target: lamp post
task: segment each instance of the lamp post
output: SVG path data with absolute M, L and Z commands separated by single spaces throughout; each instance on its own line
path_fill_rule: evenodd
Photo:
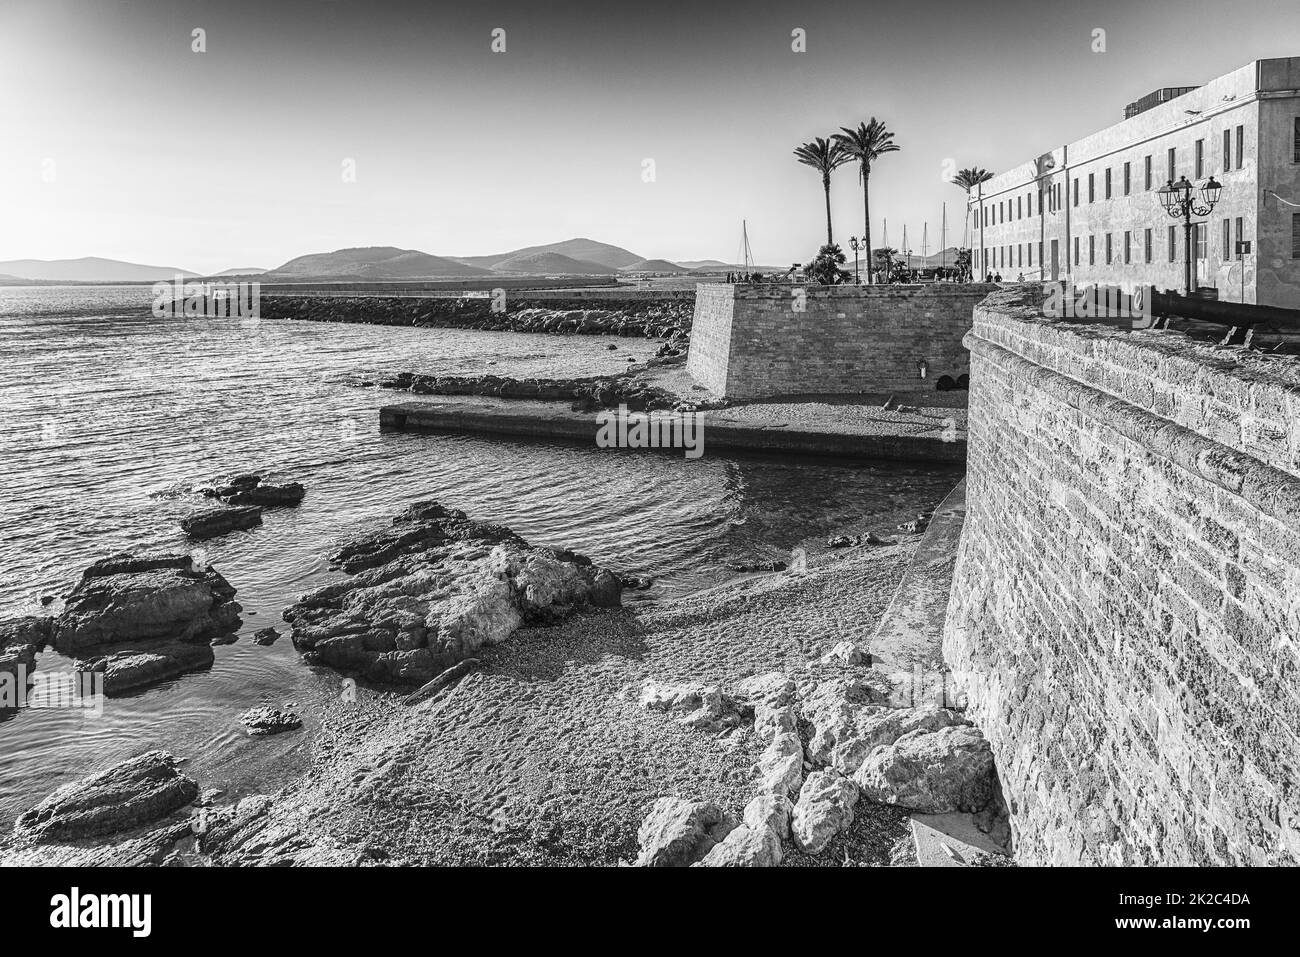
M 1197 202 L 1194 185 L 1183 176 L 1176 182 L 1171 180 L 1157 192 L 1163 208 L 1173 218 L 1183 220 L 1185 245 L 1185 295 L 1193 295 L 1192 237 L 1193 216 L 1208 216 L 1219 200 L 1222 187 L 1212 176 L 1199 188 L 1201 203 Z
M 855 255 L 855 285 L 860 285 L 858 259 L 859 250 L 865 248 L 865 239 L 861 240 L 855 236 L 851 236 L 850 241 L 850 245 Z

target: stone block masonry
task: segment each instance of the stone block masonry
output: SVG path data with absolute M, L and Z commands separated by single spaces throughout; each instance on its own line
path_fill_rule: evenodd
M 970 327 L 973 306 L 997 287 L 989 285 L 938 284 L 919 286 L 817 286 L 698 284 L 687 370 L 703 387 L 736 400 L 803 395 L 879 395 L 933 390 L 940 376 L 957 377 L 969 371 L 969 357 L 961 339 Z M 920 363 L 926 364 L 926 378 L 920 377 Z
M 992 748 L 1012 816 L 1017 858 L 1025 864 L 1271 865 L 1300 863 L 1300 390 L 1300 361 L 1217 349 L 1169 332 L 1130 332 L 1040 319 L 1041 296 L 1021 288 L 996 292 L 978 306 L 967 342 L 972 355 L 966 516 L 945 628 L 944 656 Z

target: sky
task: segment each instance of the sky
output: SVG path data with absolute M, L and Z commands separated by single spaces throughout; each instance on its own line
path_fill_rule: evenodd
M 1293 0 L 1148 0 L 857 2 L 460 3 L 335 0 L 0 0 L 0 259 L 96 256 L 210 272 L 236 267 L 273 267 L 295 256 L 350 246 L 388 245 L 445 255 L 481 255 L 580 236 L 618 245 L 650 258 L 735 260 L 744 218 L 757 262 L 782 265 L 810 259 L 826 233 L 820 176 L 790 155 L 798 144 L 877 116 L 893 131 L 902 151 L 881 158 L 871 177 L 873 243 L 902 246 L 903 224 L 917 253 L 927 222 L 930 252 L 940 249 L 942 204 L 947 203 L 948 245 L 960 245 L 964 194 L 946 181 L 957 167 L 980 166 L 996 172 L 1122 119 L 1123 105 L 1159 87 L 1198 84 L 1259 58 L 1300 54 L 1300 5 Z M 833 174 L 832 207 L 837 241 L 862 232 L 862 193 L 853 167 Z M 805 31 L 806 50 L 792 50 L 795 29 Z M 505 52 L 491 50 L 496 29 L 504 30 Z M 1095 52 L 1097 29 L 1105 30 L 1105 52 Z

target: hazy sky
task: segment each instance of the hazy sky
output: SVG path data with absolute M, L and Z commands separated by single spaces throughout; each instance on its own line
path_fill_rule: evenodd
M 946 163 L 1000 170 L 1121 119 L 1124 104 L 1158 87 L 1201 83 L 1257 58 L 1300 54 L 1300 5 L 1293 0 L 1163 0 L 774 3 L 400 3 L 323 0 L 237 2 L 170 0 L 0 0 L 0 259 L 100 256 L 207 271 L 246 266 L 271 267 L 300 254 L 348 246 L 391 245 L 446 255 L 475 255 L 582 235 L 668 259 L 735 258 L 743 217 L 760 263 L 807 261 L 825 235 L 820 178 L 790 156 L 796 144 L 876 115 L 894 131 L 902 152 L 883 158 L 872 177 L 873 241 L 887 217 L 891 245 L 900 246 L 904 222 L 918 252 L 923 221 L 929 220 L 931 251 L 938 250 L 941 202 L 948 201 L 950 245 L 961 241 L 962 193 L 942 180 Z M 853 169 L 843 168 L 832 182 L 836 239 L 862 231 L 862 198 Z M 491 30 L 506 30 L 506 53 L 491 53 Z M 206 30 L 206 53 L 191 52 L 193 29 Z M 806 30 L 807 52 L 790 50 L 794 28 Z M 1093 28 L 1106 29 L 1106 53 L 1093 53 Z M 355 161 L 355 182 L 344 182 L 343 163 Z M 645 160 L 654 160 L 654 182 L 644 181 Z

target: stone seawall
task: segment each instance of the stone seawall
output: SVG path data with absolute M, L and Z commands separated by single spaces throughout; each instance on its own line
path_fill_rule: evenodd
M 1007 289 L 977 306 L 968 342 L 972 356 L 966 517 L 945 628 L 944 655 L 989 741 L 1012 814 L 1018 860 L 1030 864 L 1296 864 L 1300 859 L 1300 362 L 1214 348 L 1170 332 L 1128 332 L 1041 320 L 1035 293 Z
M 938 284 L 918 286 L 818 286 L 698 284 L 688 370 L 698 382 L 716 393 L 739 399 L 805 395 L 932 392 L 943 375 L 953 380 L 968 372 L 968 356 L 961 339 L 970 326 L 973 306 L 996 287 L 983 284 Z

